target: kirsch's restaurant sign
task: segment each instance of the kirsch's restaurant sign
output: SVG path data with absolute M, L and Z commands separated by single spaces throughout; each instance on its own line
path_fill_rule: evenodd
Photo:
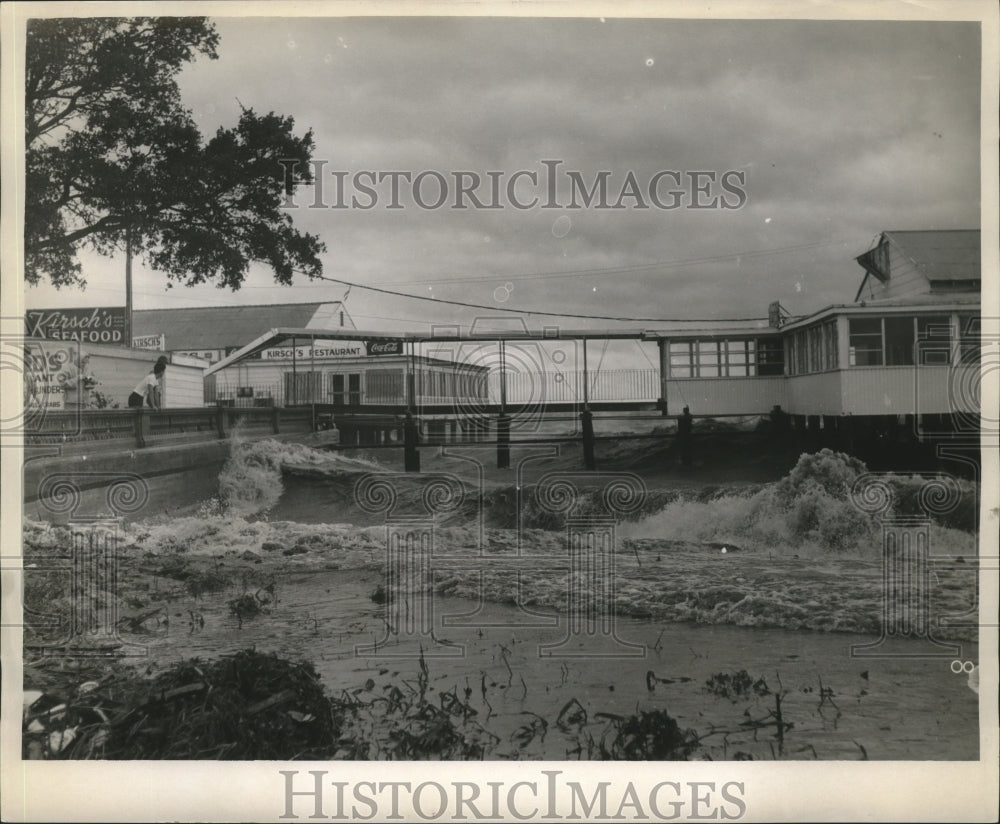
M 294 350 L 294 358 L 305 361 L 312 358 L 321 359 L 362 358 L 368 356 L 402 355 L 403 351 L 402 340 L 375 341 L 369 340 L 363 342 L 337 341 L 324 342 L 319 340 L 313 345 L 297 346 Z M 279 347 L 269 349 L 250 357 L 266 360 L 293 360 L 293 351 L 292 347 Z
M 125 307 L 99 307 L 83 309 L 44 309 L 28 310 L 25 315 L 25 332 L 28 337 L 88 343 L 122 344 L 125 340 L 126 312 Z

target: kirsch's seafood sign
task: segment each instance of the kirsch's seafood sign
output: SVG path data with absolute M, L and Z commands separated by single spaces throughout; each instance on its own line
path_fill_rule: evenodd
M 126 314 L 124 307 L 100 307 L 83 309 L 43 309 L 27 311 L 25 317 L 25 332 L 28 337 L 89 343 L 123 344 L 125 338 Z

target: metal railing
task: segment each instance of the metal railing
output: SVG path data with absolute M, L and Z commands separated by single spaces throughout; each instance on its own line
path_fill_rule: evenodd
M 406 403 L 405 381 L 374 381 L 366 377 L 360 393 L 354 395 L 346 390 L 335 397 L 327 381 L 300 380 L 294 397 L 289 396 L 284 383 L 213 386 L 210 382 L 205 385 L 204 405 L 214 407 L 220 405 L 235 408 L 283 407 L 314 403 L 359 406 Z M 575 370 L 562 371 L 520 372 L 508 371 L 505 376 L 507 403 L 578 403 L 584 401 L 583 373 Z M 653 401 L 660 396 L 660 378 L 658 370 L 650 368 L 605 370 L 589 373 L 587 397 L 591 401 Z M 422 381 L 417 384 L 417 401 L 421 404 L 455 404 L 461 407 L 500 402 L 501 374 L 495 369 L 488 374 L 485 388 L 487 397 L 465 393 L 442 393 L 437 382 Z
M 220 405 L 232 408 L 260 408 L 281 407 L 286 406 L 282 383 L 266 384 L 254 384 L 243 386 L 237 386 L 225 385 L 217 387 L 206 381 L 204 395 L 204 402 L 206 406 L 215 407 Z
M 582 402 L 584 397 L 583 372 L 574 370 L 566 371 L 516 372 L 508 371 L 505 376 L 506 390 L 506 400 L 511 403 Z M 657 369 L 618 369 L 587 373 L 587 396 L 589 401 L 652 401 L 660 396 L 660 377 Z M 501 378 L 499 370 L 492 370 L 489 375 L 488 387 L 490 403 L 499 403 Z
M 93 450 L 98 443 L 101 451 L 117 448 L 127 449 L 228 438 L 237 433 L 256 435 L 308 432 L 314 430 L 313 410 L 309 407 L 282 410 L 278 407 L 244 408 L 217 406 L 159 410 L 144 409 L 88 410 L 51 410 L 32 423 L 32 429 L 24 434 L 25 446 L 58 446 L 61 451 Z

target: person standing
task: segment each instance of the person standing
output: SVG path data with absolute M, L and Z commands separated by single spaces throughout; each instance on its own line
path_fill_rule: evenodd
M 160 380 L 165 372 L 168 360 L 166 356 L 161 356 L 157 361 L 151 372 L 144 376 L 128 398 L 128 407 L 133 408 L 140 408 L 146 403 L 151 408 L 157 410 L 161 409 L 161 401 Z

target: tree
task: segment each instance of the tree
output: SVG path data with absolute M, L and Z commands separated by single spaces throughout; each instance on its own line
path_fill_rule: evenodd
M 316 236 L 295 230 L 290 215 L 280 208 L 286 193 L 297 184 L 311 182 L 312 131 L 296 137 L 293 118 L 272 113 L 261 115 L 245 108 L 234 128 L 221 128 L 205 143 L 189 111 L 182 104 L 176 75 L 199 54 L 215 60 L 218 35 L 205 18 L 94 18 L 31 20 L 27 30 L 25 103 L 26 123 L 25 279 L 34 285 L 47 275 L 56 286 L 85 284 L 75 252 L 84 244 L 103 254 L 111 254 L 129 238 L 131 249 L 170 279 L 190 285 L 210 281 L 238 290 L 252 262 L 269 264 L 278 282 L 288 284 L 296 271 L 311 277 L 322 273 L 319 255 L 326 249 Z M 286 167 L 296 172 L 286 180 Z

